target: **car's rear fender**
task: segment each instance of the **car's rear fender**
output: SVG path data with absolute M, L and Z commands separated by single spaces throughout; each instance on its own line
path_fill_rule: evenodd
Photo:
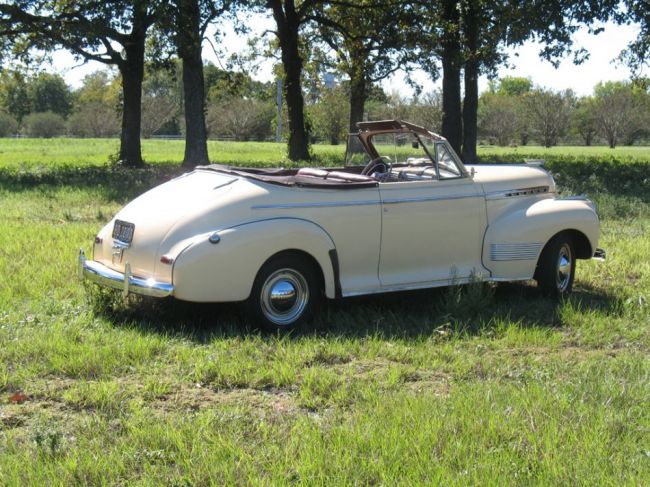
M 174 296 L 179 299 L 198 302 L 215 302 L 242 301 L 249 297 L 255 277 L 262 266 L 271 256 L 284 251 L 293 250 L 309 254 L 319 266 L 323 277 L 326 297 L 336 298 L 336 277 L 338 273 L 334 242 L 326 231 L 314 223 L 306 220 L 294 218 L 274 218 L 265 220 L 250 222 L 195 237 L 174 259 L 173 272 Z M 210 241 L 209 237 L 216 233 L 217 237 Z
M 579 258 L 590 258 L 597 247 L 599 235 L 599 221 L 592 202 L 586 199 L 549 199 L 537 200 L 530 205 L 519 205 L 500 215 L 490 222 L 485 235 L 482 256 L 484 266 L 490 271 L 493 280 L 529 279 L 533 277 L 539 256 L 542 250 L 551 238 L 561 232 L 571 232 L 574 236 L 575 244 L 579 246 L 576 250 Z

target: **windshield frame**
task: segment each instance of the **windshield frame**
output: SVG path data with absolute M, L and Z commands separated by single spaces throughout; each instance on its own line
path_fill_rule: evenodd
M 354 136 L 360 141 L 371 161 L 380 157 L 371 140 L 373 136 L 378 134 L 397 133 L 409 133 L 414 135 L 422 143 L 420 136 L 424 136 L 430 139 L 436 143 L 443 143 L 455 162 L 461 175 L 456 178 L 443 178 L 443 180 L 470 177 L 470 173 L 465 166 L 456 152 L 445 138 L 420 126 L 401 120 L 381 120 L 379 121 L 358 122 L 357 126 L 359 130 L 357 133 L 350 133 L 348 138 L 349 145 L 349 136 Z M 423 143 L 426 152 L 435 165 L 438 179 L 440 176 L 437 157 L 437 153 L 432 157 L 431 153 Z M 348 146 L 346 146 L 346 150 L 345 163 L 348 168 L 354 166 L 347 166 L 348 154 Z

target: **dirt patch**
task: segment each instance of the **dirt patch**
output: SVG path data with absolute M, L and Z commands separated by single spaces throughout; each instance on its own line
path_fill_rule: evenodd
M 220 390 L 215 390 L 205 386 L 195 385 L 183 385 L 172 393 L 163 396 L 149 405 L 155 409 L 167 412 L 183 410 L 188 411 L 197 411 L 237 405 L 248 407 L 278 414 L 295 414 L 299 409 L 289 391 L 276 389 L 260 390 L 248 388 Z
M 447 397 L 450 393 L 450 382 L 446 379 L 442 380 L 434 379 L 425 379 L 417 381 L 407 383 L 408 390 L 417 393 L 431 393 L 435 396 L 442 397 Z

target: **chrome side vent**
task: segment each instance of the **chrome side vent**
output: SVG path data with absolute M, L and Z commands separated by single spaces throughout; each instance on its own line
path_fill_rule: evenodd
M 537 194 L 546 193 L 550 190 L 548 186 L 541 186 L 535 187 L 525 188 L 514 190 L 508 192 L 504 192 L 504 197 L 523 196 L 532 195 Z
M 526 243 L 514 244 L 498 243 L 490 245 L 490 259 L 493 261 L 504 261 L 527 260 L 535 260 L 541 251 L 542 245 L 541 243 Z
M 533 187 L 503 190 L 491 192 L 486 194 L 486 199 L 491 200 L 513 197 L 522 196 L 528 196 L 532 195 L 548 193 L 549 191 L 549 186 L 536 186 L 538 187 Z

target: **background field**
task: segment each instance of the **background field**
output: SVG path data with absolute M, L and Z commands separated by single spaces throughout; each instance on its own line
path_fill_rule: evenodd
M 129 172 L 105 164 L 117 147 L 116 141 L 59 139 L 47 141 L 0 139 L 0 484 L 190 484 L 225 483 L 252 484 L 575 484 L 650 484 L 650 150 L 641 148 L 553 148 L 479 149 L 484 160 L 545 156 L 562 192 L 587 193 L 599 206 L 607 263 L 579 262 L 574 296 L 559 305 L 542 297 L 532 283 L 493 287 L 481 285 L 332 302 L 309 330 L 290 336 L 272 336 L 243 329 L 237 306 L 205 306 L 110 299 L 82 286 L 74 277 L 77 249 L 88 246 L 95 233 L 126 201 L 175 172 L 183 154 L 181 141 L 144 141 L 144 155 L 153 167 Z M 211 142 L 214 161 L 250 165 L 283 163 L 283 145 Z M 313 146 L 322 164 L 333 164 L 344 147 Z
M 105 165 L 111 156 L 118 152 L 120 142 L 116 139 L 76 139 L 66 138 L 44 139 L 16 139 L 0 138 L 0 169 L 7 170 L 13 169 L 50 168 L 65 166 Z M 478 150 L 479 156 L 486 159 L 507 157 L 512 162 L 521 162 L 524 158 L 587 157 L 604 158 L 627 161 L 650 162 L 650 147 L 638 146 L 620 146 L 613 150 L 603 146 L 586 147 L 582 146 L 557 146 L 550 148 L 535 146 L 505 147 L 491 146 L 479 146 Z M 286 145 L 269 142 L 234 142 L 208 141 L 210 160 L 223 164 L 274 165 L 282 164 L 287 165 L 292 164 L 286 158 Z M 150 163 L 179 163 L 183 160 L 184 140 L 172 140 L 148 139 L 143 141 L 143 158 Z M 311 147 L 318 163 L 333 165 L 342 164 L 346 144 L 336 146 L 321 144 L 316 144 Z

